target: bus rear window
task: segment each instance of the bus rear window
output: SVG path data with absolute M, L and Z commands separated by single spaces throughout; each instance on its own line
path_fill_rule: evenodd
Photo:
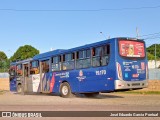
M 119 54 L 123 57 L 132 57 L 141 58 L 145 57 L 145 50 L 144 43 L 142 42 L 130 40 L 120 40 L 119 43 Z

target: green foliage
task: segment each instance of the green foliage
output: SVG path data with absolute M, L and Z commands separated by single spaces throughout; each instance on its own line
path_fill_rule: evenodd
M 18 49 L 10 59 L 11 61 L 22 60 L 29 58 L 31 58 L 36 55 L 39 54 L 39 50 L 38 50 L 30 45 L 26 45 L 24 46 L 20 46 Z
M 6 54 L 2 51 L 0 51 L 0 62 L 3 61 L 7 60 L 7 58 Z
M 0 51 L 0 72 L 7 72 L 8 70 L 9 64 L 10 64 L 8 59 L 6 55 L 3 51 Z
M 5 63 L 0 63 L 0 73 L 7 72 L 8 72 L 9 68 L 7 64 Z
M 152 45 L 147 48 L 148 61 L 149 60 L 154 60 L 155 58 L 155 44 Z M 160 59 L 160 44 L 156 44 L 156 58 L 157 60 Z
M 148 52 L 147 53 L 148 60 L 154 60 L 155 58 L 155 56 Z

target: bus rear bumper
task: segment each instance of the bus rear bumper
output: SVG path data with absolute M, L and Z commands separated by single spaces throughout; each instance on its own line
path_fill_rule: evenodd
M 131 89 L 133 89 L 146 88 L 148 85 L 148 80 L 138 81 L 129 81 L 119 80 L 115 80 L 115 90 Z

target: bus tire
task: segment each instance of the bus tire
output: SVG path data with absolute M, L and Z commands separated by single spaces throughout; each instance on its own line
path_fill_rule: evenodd
M 66 82 L 65 82 L 61 84 L 60 91 L 60 96 L 66 98 L 73 96 L 72 95 L 70 85 Z
M 96 93 L 85 93 L 83 94 L 87 97 L 97 97 L 99 94 L 99 92 L 94 92 Z
M 22 88 L 21 84 L 18 84 L 17 88 L 17 92 L 20 93 L 22 92 Z

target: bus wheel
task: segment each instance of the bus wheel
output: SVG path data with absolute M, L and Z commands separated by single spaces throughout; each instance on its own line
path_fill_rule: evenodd
M 21 84 L 18 84 L 17 88 L 17 92 L 20 93 L 22 92 L 22 89 Z
M 96 93 L 85 93 L 83 94 L 87 97 L 97 97 L 99 94 L 99 92 L 94 92 Z
M 60 96 L 66 98 L 71 97 L 72 93 L 71 92 L 70 85 L 66 82 L 65 82 L 61 84 L 60 91 Z

